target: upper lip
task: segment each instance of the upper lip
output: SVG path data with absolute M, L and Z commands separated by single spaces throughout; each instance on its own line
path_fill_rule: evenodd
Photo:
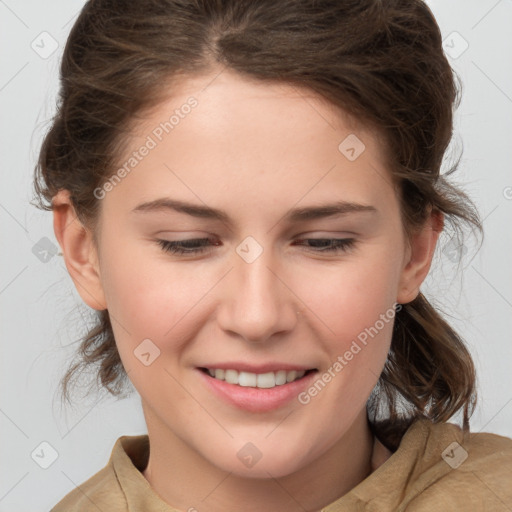
M 299 365 L 285 363 L 271 362 L 257 365 L 239 361 L 237 362 L 209 363 L 198 367 L 200 368 L 215 369 L 223 369 L 225 370 L 230 369 L 257 374 L 271 372 L 276 372 L 280 370 L 291 371 L 306 371 L 316 369 L 311 366 Z

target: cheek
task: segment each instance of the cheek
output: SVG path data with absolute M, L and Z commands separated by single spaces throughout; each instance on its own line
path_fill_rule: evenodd
M 356 337 L 363 330 L 373 324 L 395 304 L 399 275 L 399 264 L 397 257 L 376 249 L 372 255 L 350 259 L 332 266 L 320 265 L 313 271 L 306 269 L 296 275 L 294 282 L 299 296 L 304 298 L 304 303 L 311 312 L 315 313 L 325 326 L 327 334 L 345 342 Z
M 160 348 L 171 339 L 173 346 L 165 349 L 177 349 L 185 338 L 183 331 L 187 328 L 190 336 L 191 328 L 188 317 L 211 286 L 208 279 L 201 279 L 193 266 L 171 264 L 165 260 L 165 254 L 160 255 L 157 249 L 153 251 L 147 247 L 147 242 L 130 245 L 118 245 L 105 253 L 102 275 L 102 281 L 116 339 L 120 352 L 131 351 L 145 339 L 152 339 Z
M 331 404 L 340 413 L 346 414 L 363 406 L 369 394 L 374 387 L 382 370 L 389 352 L 395 315 L 395 303 L 399 264 L 396 257 L 386 252 L 386 248 L 375 246 L 372 251 L 367 252 L 359 258 L 349 259 L 336 266 L 319 268 L 313 273 L 304 272 L 300 297 L 307 297 L 308 314 L 314 313 L 319 319 L 317 323 L 323 334 L 322 342 L 329 361 L 326 378 L 334 384 L 328 384 L 329 391 L 321 396 L 318 401 Z M 304 397 L 316 396 L 317 390 L 312 388 L 311 395 Z

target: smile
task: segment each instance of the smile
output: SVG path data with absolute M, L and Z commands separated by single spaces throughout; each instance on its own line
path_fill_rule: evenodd
M 214 378 L 225 382 L 243 387 L 253 387 L 267 389 L 293 382 L 302 378 L 308 373 L 315 370 L 300 371 L 294 370 L 279 370 L 275 372 L 258 373 L 254 373 L 243 371 L 238 371 L 234 369 L 226 369 L 204 368 L 202 370 Z

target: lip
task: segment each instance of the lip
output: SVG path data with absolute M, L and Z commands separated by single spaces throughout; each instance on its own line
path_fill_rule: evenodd
M 244 387 L 216 379 L 198 367 L 196 370 L 208 389 L 219 398 L 228 403 L 238 408 L 251 412 L 266 412 L 274 410 L 284 406 L 295 398 L 305 389 L 310 386 L 311 382 L 318 374 L 318 370 L 312 371 L 296 381 L 269 388 Z M 312 368 L 296 367 L 290 367 L 290 365 L 281 365 L 276 370 L 254 371 L 255 366 L 247 365 L 238 365 L 233 368 L 233 366 L 208 366 L 209 368 L 230 369 L 236 369 L 242 371 L 251 371 L 254 373 L 265 373 L 265 371 L 278 371 L 278 369 L 284 370 L 288 367 L 292 370 L 307 370 Z M 252 368 L 252 370 L 246 370 L 243 368 Z M 273 367 L 268 365 L 263 368 Z M 275 369 L 276 365 L 272 365 Z
M 259 373 L 276 372 L 280 370 L 293 371 L 293 370 L 300 371 L 305 371 L 314 369 L 310 366 L 290 365 L 289 363 L 281 363 L 273 362 L 256 365 L 240 361 L 236 362 L 216 363 L 211 363 L 198 366 L 198 368 L 223 369 L 225 370 L 230 369 L 259 374 Z

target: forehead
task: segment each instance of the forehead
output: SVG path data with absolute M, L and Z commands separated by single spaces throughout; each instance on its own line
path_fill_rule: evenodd
M 209 73 L 197 75 L 179 75 L 173 78 L 163 92 L 162 101 L 156 106 L 145 112 L 146 122 L 137 122 L 134 126 L 134 135 L 142 135 L 166 114 L 170 117 L 172 113 L 186 107 L 187 101 L 192 97 L 196 99 L 201 109 L 193 108 L 194 113 L 201 111 L 204 116 L 215 114 L 217 128 L 224 122 L 236 127 L 245 126 L 260 114 L 270 115 L 266 131 L 272 132 L 272 122 L 279 118 L 281 122 L 276 128 L 282 128 L 281 124 L 292 124 L 306 119 L 308 123 L 302 126 L 302 131 L 317 130 L 320 125 L 329 126 L 333 131 L 338 129 L 367 134 L 377 138 L 379 135 L 364 122 L 350 115 L 342 108 L 306 87 L 282 81 L 259 80 L 253 77 L 243 76 L 230 69 L 215 69 Z M 280 116 L 285 113 L 285 117 Z
M 215 74 L 184 78 L 169 85 L 169 96 L 132 125 L 132 135 L 118 161 L 118 166 L 125 169 L 124 178 L 109 195 L 108 201 L 121 200 L 134 207 L 143 200 L 149 201 L 166 194 L 172 198 L 222 204 L 223 210 L 227 199 L 234 205 L 239 201 L 248 205 L 275 206 L 276 200 L 289 206 L 301 200 L 319 201 L 338 193 L 355 202 L 377 201 L 384 198 L 383 187 L 390 186 L 391 179 L 384 163 L 382 142 L 378 135 L 312 91 L 289 84 L 248 79 L 228 70 Z

